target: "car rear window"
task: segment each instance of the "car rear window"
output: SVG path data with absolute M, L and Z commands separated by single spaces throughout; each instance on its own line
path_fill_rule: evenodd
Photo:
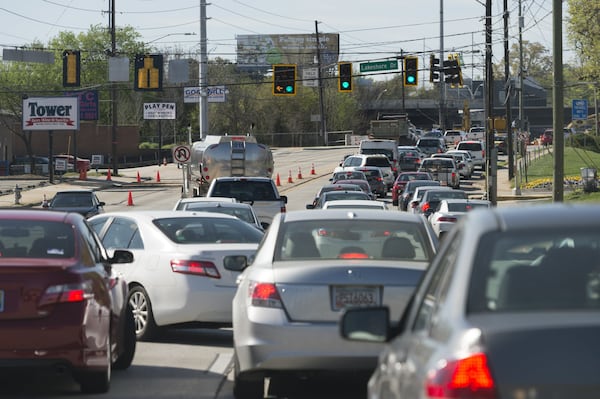
M 230 181 L 217 181 L 213 190 L 211 196 L 222 197 L 231 197 L 236 198 L 239 202 L 256 200 L 261 201 L 274 201 L 278 199 L 274 190 L 273 185 L 270 181 L 238 180 L 234 180 Z
M 75 249 L 73 227 L 69 224 L 57 222 L 22 220 L 3 220 L 0 226 L 0 258 L 7 258 L 11 257 L 18 258 L 73 258 Z
M 482 151 L 483 149 L 482 144 L 480 143 L 474 143 L 464 142 L 458 144 L 457 149 L 461 150 L 476 151 Z
M 388 159 L 387 158 L 379 157 L 370 157 L 366 159 L 365 166 L 387 167 L 391 167 Z
M 406 261 L 427 262 L 433 257 L 433 251 L 428 244 L 422 224 L 414 222 L 403 222 L 383 220 L 356 220 L 349 224 L 347 220 L 326 219 L 320 220 L 300 221 L 286 224 L 276 244 L 275 260 L 282 261 L 292 261 L 309 258 L 320 259 L 392 259 Z
M 474 261 L 475 267 L 469 284 L 468 313 L 495 312 L 513 312 L 585 310 L 600 311 L 600 270 L 598 266 L 600 235 L 599 231 L 586 228 L 574 229 L 570 231 L 545 228 L 507 234 L 497 234 L 491 233 L 483 237 L 478 246 L 478 250 Z
M 440 141 L 438 139 L 434 139 L 428 140 L 420 139 L 417 145 L 417 146 L 422 147 L 437 147 L 441 145 Z
M 153 222 L 158 228 L 164 234 L 173 242 L 186 245 L 193 244 L 205 244 L 209 243 L 213 244 L 224 243 L 259 243 L 264 234 L 249 224 L 238 219 L 220 218 L 192 217 L 179 217 L 177 218 L 171 218 L 155 219 Z

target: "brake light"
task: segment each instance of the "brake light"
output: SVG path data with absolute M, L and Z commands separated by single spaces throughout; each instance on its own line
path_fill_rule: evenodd
M 421 207 L 421 211 L 424 212 L 428 211 L 430 209 L 430 205 L 429 202 L 424 203 Z
M 276 287 L 274 283 L 267 283 L 251 282 L 249 288 L 249 293 L 251 297 L 251 302 L 253 306 L 265 307 L 272 308 L 282 308 L 281 298 Z
M 426 393 L 429 398 L 476 398 L 491 399 L 496 398 L 495 384 L 488 366 L 487 357 L 484 353 L 478 353 L 465 358 L 446 362 L 442 368 L 429 372 L 425 384 Z
M 440 216 L 442 217 L 438 217 L 437 220 L 439 222 L 457 222 L 457 218 L 456 217 L 444 216 Z
M 93 297 L 92 283 L 87 281 L 79 283 L 49 286 L 41 297 L 38 306 L 44 306 L 59 303 L 67 303 L 82 302 L 89 298 Z
M 219 272 L 215 265 L 211 262 L 204 261 L 190 260 L 171 260 L 170 264 L 172 271 L 177 273 L 188 274 L 207 277 L 212 278 L 220 279 L 221 277 Z
M 351 253 L 347 253 L 339 254 L 338 257 L 340 259 L 368 259 L 369 257 L 369 255 L 361 252 L 349 252 Z

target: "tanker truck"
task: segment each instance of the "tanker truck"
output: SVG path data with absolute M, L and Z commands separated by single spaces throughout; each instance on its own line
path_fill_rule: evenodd
M 208 135 L 204 140 L 195 142 L 191 145 L 190 164 L 190 188 L 193 188 L 194 197 L 205 195 L 210 184 L 214 179 L 220 177 L 256 176 L 272 178 L 274 164 L 272 152 L 268 146 L 258 143 L 255 137 L 246 135 Z

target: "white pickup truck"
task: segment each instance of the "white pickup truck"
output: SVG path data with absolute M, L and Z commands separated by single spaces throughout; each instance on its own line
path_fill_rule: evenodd
M 252 206 L 261 224 L 265 230 L 270 226 L 274 217 L 277 213 L 286 212 L 287 196 L 280 195 L 275 184 L 271 178 L 263 177 L 218 177 L 213 180 L 208 189 L 206 197 L 223 197 L 236 198 L 238 202 L 247 203 Z

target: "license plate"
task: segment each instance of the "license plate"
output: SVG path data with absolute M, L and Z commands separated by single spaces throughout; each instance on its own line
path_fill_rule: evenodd
M 0 290 L 0 312 L 3 312 L 4 310 L 4 290 Z
M 332 304 L 333 310 L 338 310 L 350 307 L 363 307 L 376 306 L 380 305 L 381 300 L 380 297 L 380 291 L 379 287 L 355 286 L 333 286 L 332 295 Z

